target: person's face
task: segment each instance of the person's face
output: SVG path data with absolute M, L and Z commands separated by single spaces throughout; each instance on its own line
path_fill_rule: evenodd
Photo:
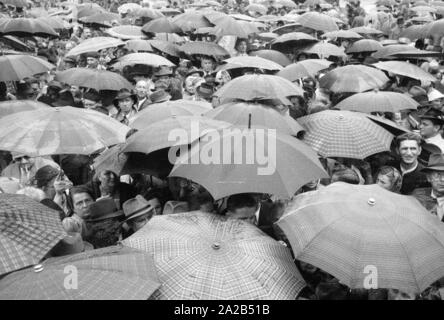
M 138 97 L 142 99 L 146 97 L 149 91 L 148 84 L 145 82 L 138 82 L 136 85 L 135 90 Z
M 88 109 L 96 109 L 99 105 L 99 103 L 92 100 L 86 99 L 84 99 L 83 102 L 85 108 Z
M 427 178 L 431 185 L 434 192 L 440 194 L 440 195 L 444 194 L 444 172 L 439 172 L 435 171 L 430 173 L 427 175 Z
M 126 113 L 130 112 L 133 105 L 133 99 L 130 97 L 129 97 L 119 100 L 118 105 L 121 110 Z
M 149 205 L 153 208 L 154 215 L 161 215 L 162 213 L 162 206 L 160 202 L 157 198 L 154 198 L 148 201 Z
M 101 190 L 105 192 L 106 193 L 111 194 L 113 193 L 115 189 L 116 183 L 114 176 L 112 175 L 101 174 L 99 178 Z
M 212 60 L 208 59 L 202 59 L 201 64 L 202 69 L 206 72 L 210 72 L 213 71 L 213 67 L 214 67 Z
M 83 33 L 85 38 L 88 39 L 86 38 L 90 38 L 92 37 L 92 33 L 91 30 L 86 28 Z
M 80 92 L 80 90 L 78 86 L 71 85 L 70 87 L 70 91 L 73 96 L 77 96 Z
M 432 121 L 428 119 L 422 119 L 419 126 L 421 136 L 425 138 L 429 138 L 435 136 L 439 131 L 439 126 L 434 125 Z
M 56 180 L 56 177 L 50 181 L 44 188 L 43 190 L 48 198 L 53 200 L 56 194 L 56 190 L 54 184 Z
M 87 60 L 87 65 L 90 67 L 94 68 L 98 66 L 98 61 L 99 63 L 98 59 L 97 59 L 93 57 L 88 57 Z
M 192 81 L 187 81 L 185 84 L 185 90 L 190 94 L 194 94 L 196 93 L 196 89 Z
M 417 142 L 414 140 L 406 140 L 401 142 L 398 150 L 401 158 L 401 162 L 408 165 L 416 163 L 417 159 L 421 152 L 421 148 L 419 147 Z
M 87 193 L 78 193 L 73 195 L 73 205 L 74 213 L 78 215 L 81 218 L 85 218 L 89 213 L 90 206 L 94 201 L 91 196 Z
M 19 167 L 23 169 L 30 170 L 33 165 L 34 165 L 35 159 L 27 156 L 22 156 L 24 157 L 16 158 L 15 161 L 19 163 Z
M 148 213 L 130 220 L 128 222 L 129 227 L 135 232 L 136 232 L 146 225 L 146 224 L 150 219 L 152 215 L 150 214 L 152 213 Z
M 247 43 L 245 41 L 241 41 L 238 45 L 238 51 L 241 53 L 246 53 L 247 49 Z
M 239 208 L 237 209 L 233 212 L 228 212 L 227 215 L 232 218 L 238 219 L 254 223 L 256 219 L 255 213 L 257 209 L 258 208 L 252 207 L 242 207 L 244 208 Z
M 38 95 L 40 88 L 38 83 L 32 83 L 31 86 L 31 88 L 34 94 L 37 95 Z
M 442 108 L 442 99 L 436 99 L 430 102 L 430 103 L 432 107 L 433 108 L 439 110 L 443 109 Z
M 392 187 L 392 184 L 388 176 L 379 174 L 376 180 L 376 184 L 377 184 L 383 188 L 387 190 L 391 191 Z

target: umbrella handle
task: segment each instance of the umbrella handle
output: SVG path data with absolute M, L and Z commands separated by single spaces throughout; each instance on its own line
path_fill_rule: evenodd
M 248 128 L 249 129 L 251 129 L 251 115 L 252 117 L 251 113 L 249 113 Z

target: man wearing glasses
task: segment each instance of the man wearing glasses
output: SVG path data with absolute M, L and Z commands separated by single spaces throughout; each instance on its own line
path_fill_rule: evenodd
M 419 188 L 414 191 L 412 195 L 416 197 L 426 209 L 430 211 L 432 214 L 437 215 L 440 220 L 444 222 L 444 154 L 432 154 L 429 159 L 428 166 L 421 170 L 427 174 L 427 180 L 431 183 L 431 188 Z

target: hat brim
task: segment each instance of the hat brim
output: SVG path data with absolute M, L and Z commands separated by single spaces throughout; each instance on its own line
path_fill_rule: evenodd
M 123 97 L 116 97 L 113 101 L 114 106 L 117 107 L 118 107 L 118 103 L 120 99 L 121 100 L 125 99 L 129 97 L 132 98 L 134 103 L 137 103 L 138 101 L 137 95 L 135 94 L 131 94 L 131 95 Z
M 122 210 L 118 210 L 118 211 L 113 212 L 100 217 L 99 217 L 93 219 L 87 218 L 86 217 L 85 222 L 95 222 L 104 220 L 119 217 L 124 217 L 124 214 Z
M 438 122 L 442 125 L 444 125 L 444 121 L 443 119 L 435 118 L 437 117 L 427 116 L 422 116 L 418 117 L 421 119 L 425 119 L 432 120 Z
M 421 170 L 420 171 L 425 173 L 429 172 L 438 171 L 444 171 L 444 165 L 436 165 L 438 166 L 433 166 L 424 168 Z
M 126 221 L 130 221 L 134 219 L 144 215 L 155 209 L 151 206 L 148 207 L 132 215 L 128 216 L 125 220 Z

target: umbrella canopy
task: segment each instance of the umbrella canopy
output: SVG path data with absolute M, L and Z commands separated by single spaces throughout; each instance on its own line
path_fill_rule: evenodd
M 123 143 L 130 128 L 122 124 L 114 119 L 94 110 L 82 109 L 71 107 L 62 107 L 60 108 L 44 108 L 34 111 L 28 111 L 7 116 L 0 119 L 0 146 L 2 150 L 14 151 L 33 156 L 37 156 L 61 154 L 83 154 L 88 155 L 102 148 L 119 143 Z
M 302 32 L 290 32 L 277 37 L 276 39 L 271 42 L 271 48 L 277 50 L 284 51 L 292 51 L 295 46 L 304 46 L 308 44 L 317 42 L 318 40 L 310 35 Z
M 342 283 L 351 288 L 363 288 L 368 274 L 368 266 L 375 266 L 377 273 L 377 287 L 398 289 L 407 292 L 421 292 L 444 275 L 444 227 L 437 217 L 431 214 L 413 197 L 395 194 L 376 185 L 355 185 L 337 182 L 321 190 L 299 195 L 277 223 L 289 239 L 295 258 L 320 268 L 334 276 Z
M 330 56 L 334 56 L 341 57 L 346 56 L 346 55 L 343 48 L 337 46 L 330 43 L 319 42 L 307 48 L 302 50 L 302 52 L 319 55 L 318 56 L 321 58 L 327 58 Z
M 81 87 L 90 88 L 94 89 L 98 91 L 105 90 L 112 90 L 117 91 L 123 88 L 132 89 L 132 84 L 122 76 L 114 72 L 103 70 L 94 69 L 86 68 L 72 68 L 67 70 L 56 73 L 56 80 L 67 84 Z
M 425 29 L 425 35 L 423 36 L 427 37 L 429 36 L 436 37 L 443 36 L 444 34 L 444 19 L 439 19 L 427 25 L 427 26 Z
M 31 36 L 50 37 L 59 37 L 59 34 L 51 27 L 46 23 L 40 19 L 28 18 L 12 18 L 10 19 L 4 19 L 0 20 L 0 34 L 5 35 L 13 35 L 21 37 Z
M 0 56 L 0 81 L 4 82 L 7 81 L 18 81 L 28 77 L 54 69 L 55 67 L 54 65 L 40 58 L 29 55 L 15 54 L 13 55 L 8 55 Z
M 9 100 L 11 101 L 6 101 L 0 102 L 0 118 L 13 114 L 22 112 L 26 111 L 30 111 L 42 109 L 50 108 L 50 106 L 38 101 L 30 100 Z
M 169 101 L 152 105 L 148 108 L 138 113 L 134 119 L 130 122 L 130 126 L 138 130 L 141 130 L 154 123 L 176 116 L 198 116 L 203 114 L 212 109 L 212 107 L 210 103 L 203 101 L 195 101 L 179 99 L 180 100 Z
M 153 20 L 159 18 L 161 18 L 165 16 L 160 10 L 153 9 L 144 7 L 144 8 L 137 10 L 132 13 L 132 15 L 139 17 L 146 18 Z
M 257 50 L 259 51 L 254 51 L 250 52 L 250 56 L 257 56 L 266 59 L 270 60 L 277 63 L 283 67 L 285 67 L 291 64 L 291 60 L 284 54 L 278 51 L 274 50 Z
M 6 5 L 10 5 L 21 8 L 27 6 L 28 2 L 27 0 L 2 0 L 1 2 Z
M 70 50 L 65 56 L 76 56 L 84 53 L 93 52 L 109 48 L 117 47 L 126 44 L 122 40 L 111 37 L 93 37 L 95 38 L 90 38 L 83 41 L 79 44 Z
M 185 32 L 192 32 L 197 29 L 199 28 L 206 27 L 210 27 L 214 25 L 202 14 L 197 12 L 187 12 L 181 14 L 174 17 L 172 21 L 180 28 Z
M 291 198 L 299 188 L 310 181 L 327 176 L 314 151 L 308 146 L 294 137 L 279 133 L 275 129 L 238 127 L 233 127 L 226 129 L 213 131 L 193 143 L 190 150 L 180 154 L 170 174 L 171 177 L 182 177 L 196 182 L 208 190 L 215 200 L 239 193 L 265 193 L 287 198 Z M 252 150 L 268 156 L 268 159 L 261 159 Z
M 289 65 L 279 72 L 277 75 L 282 77 L 292 82 L 302 78 L 308 77 L 312 77 L 314 78 L 316 74 L 322 70 L 329 68 L 332 62 L 322 59 L 308 59 Z
M 175 66 L 172 62 L 165 58 L 161 56 L 156 54 L 148 53 L 142 52 L 144 53 L 132 53 L 124 56 L 119 59 L 119 61 L 112 65 L 114 69 L 122 70 L 126 66 L 137 64 L 143 64 L 157 67 L 162 66 L 174 67 Z
M 383 33 L 382 31 L 369 27 L 357 27 L 349 29 L 349 31 L 352 31 L 362 35 L 378 35 Z
M 339 108 L 339 109 L 369 113 L 376 112 L 389 112 L 393 113 L 408 109 L 412 109 L 416 110 L 419 104 L 408 95 L 395 92 L 381 91 L 376 90 L 374 91 L 364 92 L 355 94 L 343 100 L 334 107 Z
M 140 39 L 145 37 L 145 36 L 142 31 L 142 28 L 138 26 L 132 25 L 123 25 L 119 26 L 116 26 L 107 30 L 106 29 L 106 33 L 113 37 L 114 37 L 125 40 L 134 39 Z
M 149 44 L 155 49 L 159 51 L 167 54 L 172 56 L 179 57 L 180 55 L 180 51 L 178 47 L 174 44 L 170 42 L 161 40 L 148 40 Z
M 215 21 L 215 26 L 212 31 L 212 33 L 218 36 L 223 36 L 227 35 L 236 36 L 242 38 L 248 38 L 248 36 L 254 33 L 259 33 L 258 28 L 248 22 L 243 22 L 236 20 L 230 16 L 226 16 Z
M 131 51 L 137 51 L 135 52 L 144 51 L 153 52 L 154 50 L 152 46 L 151 45 L 149 40 L 135 39 L 130 40 L 126 41 L 126 48 Z
M 437 11 L 437 9 L 429 6 L 421 5 L 420 6 L 416 6 L 409 9 L 412 11 L 414 11 L 420 13 L 436 13 Z
M 248 5 L 245 9 L 246 11 L 253 12 L 257 12 L 263 15 L 265 15 L 267 13 L 268 9 L 264 5 L 258 4 L 253 4 L 255 3 Z
M 151 219 L 149 224 L 124 241 L 125 245 L 146 251 L 153 255 L 162 285 L 154 296 L 159 299 L 200 300 L 267 299 L 295 299 L 305 284 L 292 260 L 288 249 L 266 235 L 253 225 L 237 219 L 228 219 L 222 216 L 197 211 L 164 216 L 156 216 Z
M 229 123 L 222 121 L 214 120 L 207 117 L 199 116 L 173 116 L 146 126 L 129 137 L 125 147 L 123 148 L 123 152 L 139 152 L 148 154 L 161 149 L 190 143 L 199 138 L 203 135 L 212 130 L 214 130 L 229 127 Z M 179 142 L 175 139 L 170 138 L 173 130 L 180 130 L 184 133 L 184 137 Z
M 382 116 L 367 114 L 365 116 L 391 133 L 396 136 L 397 136 L 404 133 L 410 133 L 411 131 L 402 126 L 399 125 L 393 121 L 390 120 Z
M 329 38 L 333 39 L 333 38 L 352 39 L 362 39 L 363 37 L 357 33 L 349 30 L 340 30 L 338 31 L 334 31 L 328 32 L 323 34 L 323 37 Z
M 297 22 L 301 24 L 302 26 L 307 27 L 313 29 L 317 31 L 322 31 L 326 32 L 331 31 L 335 31 L 339 30 L 339 29 L 334 19 L 328 15 L 316 12 L 307 12 L 300 16 Z
M 30 268 L 13 273 L 0 281 L 0 299 L 5 300 L 115 300 L 147 300 L 160 286 L 153 258 L 145 252 L 122 246 L 113 246 L 58 258 L 50 258 L 41 264 L 43 270 L 37 272 L 35 268 Z M 77 290 L 66 289 L 64 285 L 67 275 L 66 271 L 68 267 L 77 269 L 78 275 Z
M 0 193 L 0 275 L 2 275 L 38 263 L 55 245 L 67 235 L 62 226 L 58 212 L 43 205 L 27 196 L 11 194 L 6 194 Z
M 109 12 L 100 12 L 95 14 L 81 18 L 78 20 L 82 23 L 89 24 L 106 24 L 110 26 L 112 21 L 120 21 L 120 16 L 117 14 Z
M 407 45 L 398 44 L 400 45 L 390 45 L 383 47 L 376 52 L 371 55 L 376 59 L 381 59 L 386 58 L 391 59 L 391 57 L 400 53 L 418 53 L 422 51 Z
M 303 96 L 303 91 L 300 87 L 281 77 L 270 75 L 260 75 L 255 74 L 251 75 L 245 75 L 234 79 L 230 81 L 218 90 L 214 95 L 222 100 L 222 101 L 239 99 L 244 101 L 267 100 L 276 99 L 281 100 L 291 96 Z
M 125 3 L 121 5 L 117 8 L 117 11 L 120 13 L 127 13 L 136 12 L 142 9 L 142 6 L 136 3 Z
M 367 118 L 362 114 L 349 111 L 327 110 L 299 118 L 298 121 L 306 130 L 303 140 L 323 157 L 341 157 L 357 159 L 363 159 L 371 155 L 381 152 L 390 150 L 390 145 L 393 139 L 393 135 Z
M 142 31 L 148 33 L 180 33 L 182 32 L 181 28 L 177 26 L 174 22 L 171 21 L 171 19 L 164 17 L 160 18 L 158 18 L 151 21 L 146 24 L 142 27 Z
M 375 52 L 383 48 L 383 46 L 378 41 L 370 39 L 363 39 L 357 41 L 353 43 L 349 49 L 347 51 L 348 55 L 350 53 L 371 52 Z
M 378 89 L 388 82 L 389 80 L 382 71 L 362 65 L 349 65 L 342 67 L 336 68 L 324 75 L 320 80 L 320 87 L 329 89 L 334 92 L 363 92 L 372 89 Z
M 277 38 L 279 35 L 275 33 L 271 32 L 263 32 L 265 33 L 260 33 L 256 36 L 260 39 L 266 41 L 271 41 Z
M 70 28 L 70 24 L 66 21 L 62 20 L 62 18 L 58 17 L 51 17 L 47 16 L 45 17 L 41 17 L 36 19 L 43 21 L 55 30 L 68 29 Z
M 413 64 L 407 62 L 401 61 L 388 61 L 382 62 L 372 64 L 379 69 L 387 71 L 395 74 L 404 76 L 409 77 L 414 79 L 418 79 L 426 81 L 431 81 L 433 82 L 437 80 L 434 76 Z
M 85 4 L 77 5 L 77 19 L 78 19 L 100 13 L 107 11 L 99 5 L 95 3 L 83 3 Z
M 267 70 L 273 70 L 277 71 L 282 69 L 282 66 L 270 60 L 258 57 L 252 56 L 237 56 L 224 60 L 228 65 L 222 65 L 221 68 L 222 69 L 249 68 L 255 68 Z
M 191 41 L 186 43 L 179 47 L 180 50 L 186 54 L 191 55 L 196 55 L 194 54 L 219 57 L 222 56 L 231 56 L 226 49 L 215 43 L 200 41 Z
M 214 119 L 228 122 L 236 126 L 246 126 L 250 124 L 252 128 L 256 126 L 272 129 L 275 129 L 281 133 L 296 136 L 305 129 L 294 119 L 287 115 L 283 115 L 276 109 L 266 105 L 240 102 L 240 103 L 232 102 L 218 107 L 207 112 L 205 116 Z
M 418 39 L 423 38 L 427 27 L 426 25 L 412 25 L 402 30 L 399 36 L 399 38 L 400 38 L 404 37 L 409 39 L 412 41 L 414 41 Z

